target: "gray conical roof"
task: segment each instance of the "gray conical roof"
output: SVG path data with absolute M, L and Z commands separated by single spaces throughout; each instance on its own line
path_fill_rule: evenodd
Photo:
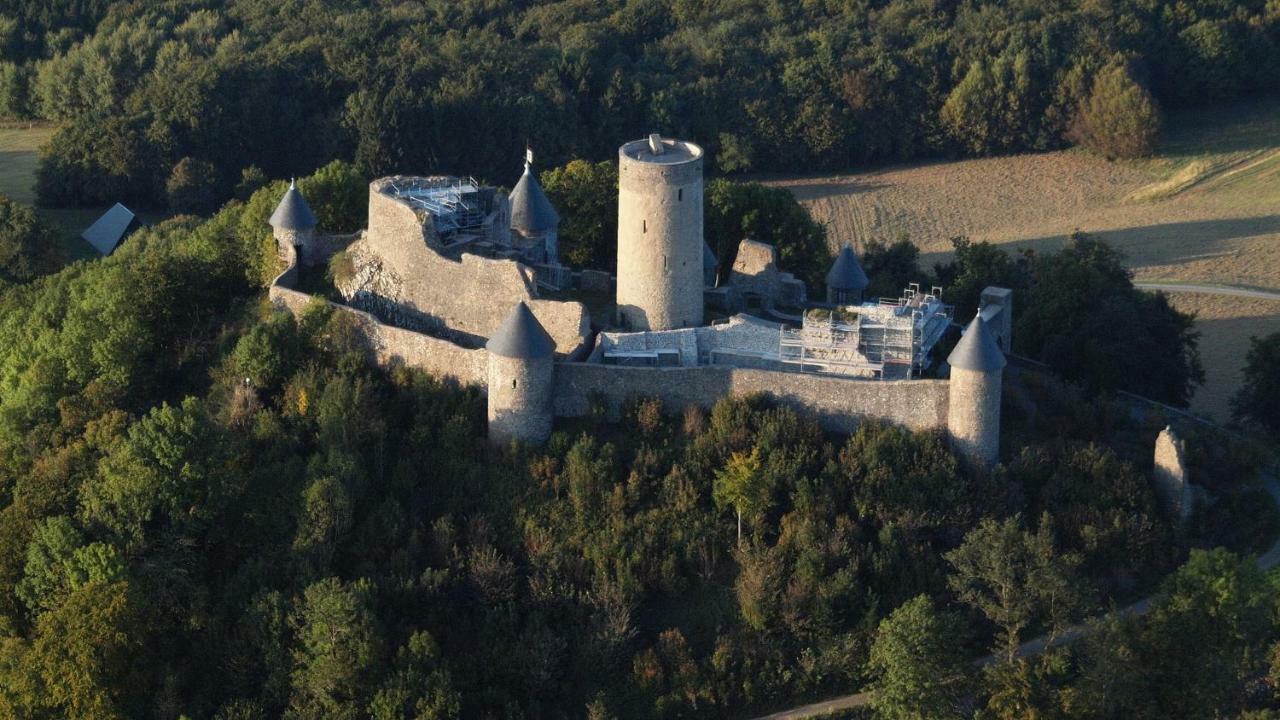
M 869 281 L 856 256 L 850 247 L 846 245 L 840 251 L 826 277 L 826 285 L 831 288 L 841 290 L 863 290 L 868 286 Z
M 559 226 L 560 218 L 526 163 L 524 172 L 509 197 L 511 209 L 511 227 L 527 234 L 533 234 L 554 230 Z
M 948 363 L 953 367 L 967 370 L 985 372 L 1000 370 L 1007 365 L 1007 360 L 979 314 L 974 319 L 965 330 L 963 335 L 947 359 Z
M 719 262 L 717 257 L 707 242 L 704 241 L 703 260 L 703 270 L 709 270 L 714 269 L 718 266 Z
M 490 353 L 506 357 L 524 359 L 537 359 L 551 356 L 554 352 L 555 343 L 525 303 L 521 300 L 512 310 L 489 339 L 485 346 Z
M 307 230 L 315 228 L 317 224 L 317 219 L 302 195 L 297 189 L 295 183 L 291 182 L 290 186 L 282 198 L 269 220 L 269 224 L 276 229 L 291 230 Z

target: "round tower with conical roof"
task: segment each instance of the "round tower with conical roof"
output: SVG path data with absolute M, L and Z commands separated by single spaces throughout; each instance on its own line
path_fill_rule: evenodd
M 619 150 L 619 197 L 616 301 L 619 324 L 633 330 L 663 330 L 700 326 L 703 321 L 704 254 L 703 223 L 703 150 L 693 143 L 655 136 L 622 145 Z
M 280 256 L 289 263 L 305 263 L 314 247 L 314 235 L 317 224 L 317 219 L 294 182 L 290 181 L 290 185 L 269 220 Z
M 827 303 L 846 305 L 860 304 L 869 281 L 855 254 L 850 246 L 845 245 L 838 254 L 826 277 Z
M 544 442 L 550 435 L 552 424 L 552 389 L 554 374 L 554 342 L 523 300 L 515 306 L 487 342 L 488 356 L 488 429 L 490 442 L 505 445 L 514 439 L 535 444 Z
M 997 463 L 999 454 L 1000 414 L 1002 379 L 1002 372 L 1008 361 L 985 325 L 981 315 L 977 315 L 964 331 L 963 336 L 948 358 L 950 368 L 948 419 L 947 426 L 953 447 L 971 466 L 989 469 Z
M 511 229 L 520 239 L 524 246 L 541 247 L 541 262 L 558 265 L 558 228 L 560 219 L 552 204 L 545 194 L 531 169 L 532 152 L 527 150 L 523 173 L 509 196 L 511 212 Z

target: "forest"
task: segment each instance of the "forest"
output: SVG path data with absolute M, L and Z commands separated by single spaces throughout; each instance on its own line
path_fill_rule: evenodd
M 54 206 L 125 203 L 208 213 L 232 195 L 243 177 L 305 175 L 334 158 L 347 159 L 368 176 L 397 172 L 473 175 L 501 185 L 514 182 L 526 144 L 551 168 L 573 159 L 607 160 L 622 141 L 657 131 L 694 140 L 708 147 L 714 172 L 845 170 L 864 163 L 1049 149 L 1079 142 L 1113 158 L 1149 153 L 1166 109 L 1222 101 L 1275 85 L 1280 76 L 1280 11 L 1269 0 L 811 0 L 622 0 L 492 1 L 180 0 L 3 0 L 0 4 L 0 116 L 42 118 L 61 125 L 42 156 L 40 202 Z
M 871 296 L 895 296 L 910 282 L 939 284 L 963 323 L 987 284 L 1014 289 L 1016 366 L 1005 373 L 1000 464 L 990 474 L 963 466 L 942 434 L 868 422 L 844 436 L 764 396 L 726 398 L 712 408 L 676 408 L 636 396 L 622 414 L 560 421 L 545 447 L 489 445 L 483 392 L 374 362 L 347 317 L 317 299 L 300 318 L 271 308 L 264 289 L 280 269 L 267 219 L 293 175 L 327 231 L 362 227 L 370 177 L 390 172 L 455 173 L 510 185 L 526 145 L 534 146 L 546 191 L 563 214 L 562 252 L 576 266 L 613 268 L 618 142 L 656 130 L 707 146 L 706 237 L 724 264 L 745 235 L 778 245 L 782 264 L 817 291 L 831 259 L 824 231 L 787 192 L 736 175 L 817 170 L 915 158 L 992 154 L 1081 144 L 1112 158 L 1148 153 L 1167 109 L 1243 96 L 1280 80 L 1280 7 L 1275 0 L 629 0 L 350 2 L 331 0 L 0 0 L 0 117 L 51 121 L 59 128 L 39 159 L 38 202 L 51 207 L 126 202 L 167 211 L 105 258 L 68 262 L 39 212 L 0 196 L 0 717 L 173 720 L 547 718 L 742 718 L 858 690 L 875 692 L 867 717 L 1080 720 L 1280 718 L 1280 575 L 1254 562 L 1280 535 L 1280 512 L 1259 479 L 1275 450 L 1248 432 L 1280 430 L 1280 336 L 1253 340 L 1232 426 L 1212 427 L 1116 392 L 1184 408 L 1203 377 L 1193 318 L 1134 286 L 1120 252 L 1082 232 L 1053 250 L 1014 253 L 958 236 L 951 260 L 925 269 L 908 237 L 869 243 L 861 253 Z M 1153 491 L 1152 440 L 1168 422 L 1185 438 L 1192 477 L 1212 497 L 1176 522 Z M 1061 639 L 1082 622 L 1084 637 L 1033 657 L 1016 651 L 1031 638 Z M 1145 616 L 1109 612 L 1150 597 Z
M 1280 518 L 1264 489 L 1248 481 L 1265 456 L 1253 443 L 1217 429 L 1181 424 L 1196 478 L 1218 499 L 1181 526 L 1168 518 L 1151 488 L 1151 441 L 1165 419 L 1140 417 L 1107 391 L 1134 368 L 1095 365 L 1105 354 L 1007 381 L 1002 463 L 991 475 L 963 468 L 942 435 L 865 422 L 851 437 L 823 433 L 815 422 L 759 396 L 724 400 L 710 410 L 671 408 L 637 397 L 617 422 L 602 413 L 560 425 L 545 448 L 488 446 L 483 395 L 409 370 L 373 366 L 346 317 L 317 302 L 300 318 L 271 310 L 261 289 L 277 269 L 267 218 L 285 185 L 276 181 L 202 219 L 186 215 L 140 230 L 108 258 L 58 267 L 39 256 L 40 218 L 10 203 L 0 233 L 13 255 L 0 297 L 0 716 L 20 718 L 634 718 L 737 717 L 852 690 L 875 688 L 877 717 L 1090 718 L 1271 717 L 1280 706 L 1280 594 L 1251 558 L 1280 532 Z M 1014 258 L 989 245 L 957 241 L 956 262 L 933 270 L 966 294 L 987 280 L 1014 283 L 1027 295 L 1019 330 L 1034 355 L 1037 323 L 1094 294 L 1122 303 L 1139 299 L 1114 250 L 1081 235 L 1053 254 Z M 335 226 L 358 222 L 363 179 L 349 164 L 333 163 L 298 183 L 321 217 Z M 1031 659 L 1016 658 L 1013 648 L 1148 594 L 1156 596 L 1148 619 L 1113 617 L 1077 643 Z M 1170 337 L 1144 339 L 1123 328 L 1099 336 L 1099 343 L 1172 342 L 1173 395 L 1195 386 L 1194 340 L 1184 318 L 1166 306 Z M 867 271 L 887 285 L 923 273 L 908 242 L 871 249 Z M 992 663 L 979 672 L 970 660 L 991 653 Z

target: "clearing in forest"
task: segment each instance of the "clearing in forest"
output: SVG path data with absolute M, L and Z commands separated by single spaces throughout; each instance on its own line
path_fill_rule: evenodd
M 0 123 L 0 193 L 20 202 L 32 204 L 35 198 L 34 185 L 38 148 L 50 139 L 55 129 L 50 125 L 26 123 Z

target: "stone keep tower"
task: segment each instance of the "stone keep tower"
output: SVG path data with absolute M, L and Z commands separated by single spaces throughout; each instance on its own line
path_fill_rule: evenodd
M 618 272 L 616 300 L 619 324 L 633 330 L 661 330 L 700 326 L 703 321 L 703 150 L 693 143 L 654 136 L 622 145 L 619 151 Z
M 302 265 L 307 263 L 314 247 L 314 232 L 318 223 L 316 218 L 303 196 L 298 190 L 295 182 L 291 181 L 290 185 L 269 220 L 280 256 L 287 262 L 295 261 Z
M 505 444 L 515 440 L 537 444 L 545 441 L 550 435 L 552 424 L 552 398 L 554 342 L 523 301 L 515 306 L 487 342 L 488 361 L 488 431 L 491 444 Z
M 947 359 L 951 369 L 947 428 L 955 449 L 972 466 L 989 469 L 998 462 L 1002 381 L 1002 372 L 1007 360 L 984 323 L 981 315 L 977 315 L 965 330 L 963 336 Z

